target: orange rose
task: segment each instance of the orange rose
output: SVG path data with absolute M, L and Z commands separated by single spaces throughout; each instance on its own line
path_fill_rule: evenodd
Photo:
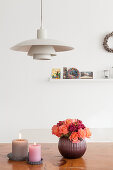
M 73 123 L 73 120 L 75 119 L 66 119 L 65 122 L 66 125 L 68 126 Z
M 84 129 L 79 129 L 78 132 L 79 138 L 85 139 L 86 135 L 86 130 Z
M 74 143 L 78 143 L 79 142 L 78 137 L 78 133 L 76 132 L 72 132 L 72 133 L 69 138 L 71 142 L 72 141 Z
M 56 126 L 58 125 L 54 125 L 52 128 L 52 134 L 56 135 L 56 136 L 60 137 L 61 135 L 59 132 L 59 127 Z
M 91 133 L 89 129 L 89 128 L 86 128 L 86 136 L 88 139 L 91 135 Z
M 75 122 L 77 122 L 77 119 L 72 119 L 73 124 Z
M 67 126 L 65 125 L 61 125 L 59 128 L 60 135 L 61 134 L 67 134 L 69 132 Z

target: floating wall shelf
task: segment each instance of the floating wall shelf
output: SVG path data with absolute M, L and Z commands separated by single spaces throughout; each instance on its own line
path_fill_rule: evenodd
M 54 82 L 113 82 L 113 79 L 55 79 L 49 78 L 49 81 Z

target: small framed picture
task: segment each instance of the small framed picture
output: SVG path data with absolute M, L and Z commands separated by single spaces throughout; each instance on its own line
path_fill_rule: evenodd
M 81 79 L 93 79 L 93 72 L 88 71 L 86 72 L 81 72 L 80 80 Z
M 59 68 L 53 68 L 52 71 L 52 79 L 60 79 L 61 77 L 61 69 Z
M 80 77 L 80 73 L 78 69 L 74 68 L 68 68 L 67 70 L 67 67 L 63 67 L 63 79 L 78 79 Z

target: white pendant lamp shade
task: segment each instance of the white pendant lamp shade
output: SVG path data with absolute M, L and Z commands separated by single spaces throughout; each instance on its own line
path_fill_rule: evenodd
M 11 48 L 11 49 L 16 51 L 29 52 L 27 53 L 29 56 L 33 56 L 33 59 L 40 60 L 50 60 L 54 57 L 52 56 L 56 56 L 56 52 L 60 52 L 67 51 L 74 49 L 72 46 L 70 46 L 67 44 L 66 43 L 55 40 L 47 39 L 47 34 L 46 30 L 42 28 L 42 0 L 41 1 L 41 27 L 37 32 L 37 39 L 35 39 L 24 41 L 18 44 Z
M 48 60 L 52 59 L 52 56 L 56 56 L 56 53 L 53 47 L 54 46 L 44 45 L 32 45 L 28 52 L 29 57 L 30 56 L 33 56 L 33 59 L 45 60 L 43 59 L 47 60 L 48 58 Z

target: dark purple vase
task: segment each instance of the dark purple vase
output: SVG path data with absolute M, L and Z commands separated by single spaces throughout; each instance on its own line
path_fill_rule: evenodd
M 71 143 L 73 142 L 68 139 L 69 138 L 63 137 L 61 137 L 59 140 L 58 147 L 60 154 L 65 158 L 73 159 L 75 158 L 79 158 L 83 156 L 85 152 L 87 147 L 86 142 L 87 141 L 83 140 L 78 143 Z

